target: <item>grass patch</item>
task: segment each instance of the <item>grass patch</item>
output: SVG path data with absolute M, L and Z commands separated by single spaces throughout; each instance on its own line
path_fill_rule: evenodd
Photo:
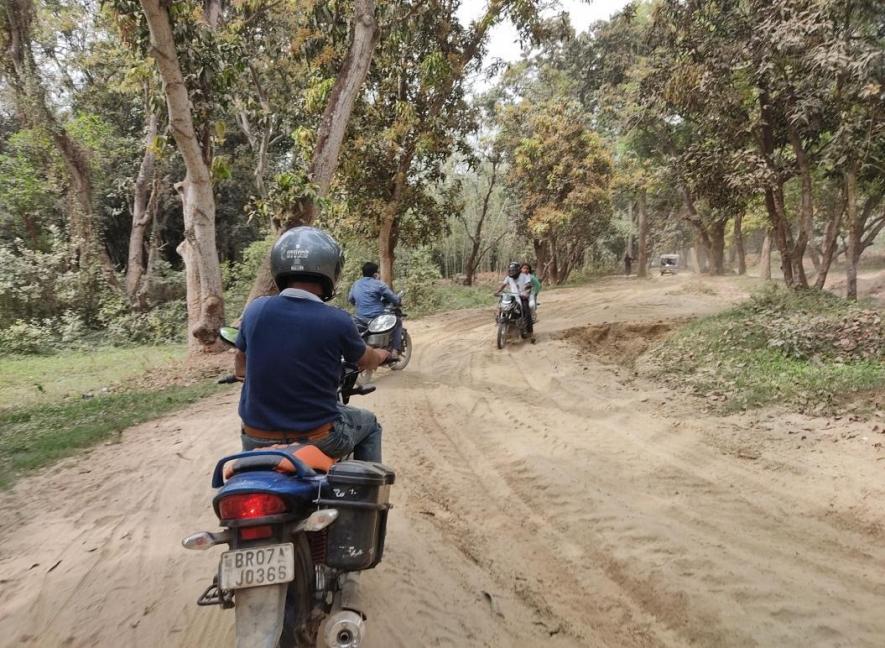
M 736 411 L 774 403 L 786 404 L 800 411 L 819 413 L 831 411 L 853 395 L 865 392 L 874 397 L 885 390 L 885 332 L 879 310 L 816 291 L 793 292 L 779 286 L 770 286 L 731 310 L 693 322 L 653 348 L 643 362 L 643 372 L 654 377 L 675 378 L 697 394 L 721 405 L 725 411 Z
M 222 387 L 207 381 L 187 386 L 177 385 L 154 391 L 134 391 L 81 399 L 25 406 L 0 412 L 0 487 L 8 487 L 16 477 L 25 471 L 42 467 L 85 448 L 105 440 L 128 427 L 157 417 L 217 392 Z
M 76 351 L 47 356 L 12 356 L 0 358 L 0 413 L 11 407 L 19 408 L 38 403 L 51 403 L 67 397 L 95 391 L 169 364 L 173 360 L 182 359 L 186 353 L 185 345 L 167 345 L 124 348 L 107 347 L 90 351 Z
M 489 306 L 493 306 L 496 302 L 496 298 L 492 296 L 495 288 L 485 285 L 466 286 L 445 280 L 439 280 L 430 290 L 431 294 L 414 308 L 409 308 L 407 299 L 407 312 L 415 317 L 425 316 L 443 312 Z

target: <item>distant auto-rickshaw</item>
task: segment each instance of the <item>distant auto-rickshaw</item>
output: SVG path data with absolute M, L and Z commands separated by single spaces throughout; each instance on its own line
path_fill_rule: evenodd
M 679 255 L 675 254 L 665 254 L 660 257 L 660 275 L 669 274 L 676 274 L 677 270 L 679 267 Z

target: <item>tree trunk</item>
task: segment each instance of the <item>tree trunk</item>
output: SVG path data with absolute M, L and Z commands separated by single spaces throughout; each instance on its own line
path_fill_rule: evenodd
M 783 203 L 782 183 L 776 190 L 767 186 L 765 190 L 765 202 L 772 228 L 772 237 L 781 257 L 781 268 L 785 283 L 792 288 L 794 284 L 793 277 L 791 232 L 785 218 Z
M 491 197 L 496 182 L 498 161 L 494 158 L 491 162 L 491 175 L 488 187 L 484 197 L 480 214 L 472 234 L 467 230 L 467 234 L 471 241 L 471 247 L 466 263 L 466 276 L 465 285 L 471 286 L 480 260 L 482 255 L 482 231 L 488 212 Z M 465 221 L 465 229 L 467 229 Z
M 353 36 L 347 56 L 329 96 L 318 130 L 309 173 L 310 178 L 317 188 L 317 196 L 321 198 L 327 195 L 338 164 L 340 151 L 352 111 L 368 72 L 378 35 L 377 25 L 374 18 L 375 0 L 354 0 Z M 294 212 L 286 215 L 285 220 L 279 224 L 277 234 L 281 234 L 291 228 L 312 223 L 316 216 L 317 206 L 313 198 L 304 198 Z M 271 275 L 269 257 L 261 264 L 247 300 L 247 304 L 257 297 L 277 293 L 276 286 Z
M 857 267 L 861 251 L 861 240 L 862 230 L 857 213 L 857 195 L 856 170 L 850 166 L 844 172 L 846 204 L 846 213 L 848 228 L 848 239 L 846 255 L 846 298 L 853 300 L 857 300 Z
M 155 267 L 161 248 L 166 244 L 162 244 L 162 235 L 168 215 L 164 215 L 158 208 L 161 189 L 161 183 L 159 178 L 155 176 L 148 209 L 155 215 L 151 218 L 153 223 L 148 246 L 147 258 L 144 275 L 135 298 L 136 304 L 141 308 L 147 307 L 150 300 Z
M 338 165 L 339 155 L 351 114 L 369 69 L 378 34 L 374 16 L 375 0 L 356 0 L 354 4 L 353 37 L 346 59 L 333 87 L 318 128 L 310 172 L 311 178 L 317 187 L 317 192 L 320 197 L 326 196 Z M 302 223 L 309 224 L 315 219 L 316 205 L 312 199 L 305 203 Z M 286 222 L 286 228 L 301 224 L 297 222 Z
M 638 243 L 637 274 L 639 278 L 646 278 L 648 274 L 648 224 L 646 198 L 646 192 L 644 188 L 639 191 L 638 202 Z
M 384 214 L 379 231 L 378 243 L 379 247 L 379 270 L 382 281 L 392 287 L 394 278 L 395 252 L 397 241 L 397 226 L 395 214 L 389 211 Z M 396 204 L 392 205 L 395 209 Z
M 125 283 L 127 296 L 133 305 L 137 305 L 136 299 L 146 267 L 145 238 L 154 214 L 149 208 L 151 201 L 151 193 L 150 189 L 153 185 L 155 158 L 153 147 L 158 128 L 158 115 L 153 113 L 148 116 L 145 137 L 145 149 L 135 184 L 134 193 L 133 209 Z
M 167 5 L 158 0 L 140 0 L 146 16 L 151 36 L 151 49 L 164 82 L 170 127 L 186 168 L 186 178 L 175 186 L 183 201 L 184 239 L 178 249 L 186 265 L 189 338 L 188 343 L 190 351 L 213 350 L 217 347 L 218 332 L 224 321 L 224 310 L 221 274 L 215 240 L 215 206 L 211 176 L 193 122 L 189 98 L 178 60 Z
M 793 262 L 793 247 L 792 234 L 785 212 L 783 192 L 784 181 L 781 177 L 780 171 L 773 162 L 774 148 L 775 150 L 773 128 L 775 117 L 771 107 L 769 94 L 764 80 L 758 88 L 758 93 L 761 117 L 758 142 L 759 150 L 774 178 L 773 183 L 765 187 L 765 203 L 773 233 L 773 240 L 781 255 L 781 266 L 785 283 L 790 287 L 794 287 Z
M 14 93 L 18 118 L 24 124 L 45 129 L 64 163 L 69 179 L 69 219 L 71 227 L 71 239 L 77 255 L 79 269 L 88 272 L 99 271 L 110 286 L 119 287 L 115 269 L 104 246 L 94 211 L 91 178 L 87 154 L 59 122 L 47 103 L 45 90 L 34 59 L 31 41 L 31 30 L 35 12 L 32 0 L 6 0 L 3 14 L 7 45 L 2 64 Z
M 796 287 L 807 288 L 808 283 L 804 267 L 804 258 L 807 247 L 813 236 L 813 187 L 811 170 L 807 156 L 798 133 L 793 127 L 789 126 L 788 131 L 792 147 L 797 160 L 801 180 L 800 221 L 799 235 L 794 245 L 792 258 L 795 283 Z
M 743 214 L 739 213 L 735 216 L 734 227 L 734 236 L 738 267 L 738 275 L 746 275 L 746 261 L 744 241 L 742 229 L 742 224 Z
M 547 282 L 549 275 L 549 255 L 547 246 L 545 241 L 540 239 L 533 239 L 532 243 L 535 255 L 536 272 L 541 282 Z
M 725 229 L 726 221 L 722 220 L 714 222 L 709 228 L 710 256 L 711 266 L 710 271 L 712 275 L 720 276 L 724 274 L 725 244 Z
M 759 271 L 760 277 L 764 280 L 771 280 L 771 233 L 769 229 L 766 233 L 762 246 L 759 263 Z
M 823 248 L 817 276 L 815 282 L 815 288 L 822 290 L 825 286 L 826 281 L 838 244 L 838 236 L 845 211 L 845 205 L 843 202 L 833 213 L 827 224 L 823 244 Z

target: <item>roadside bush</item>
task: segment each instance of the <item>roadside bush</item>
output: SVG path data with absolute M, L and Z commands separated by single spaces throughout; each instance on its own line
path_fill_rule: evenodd
M 794 292 L 780 286 L 771 286 L 755 294 L 746 302 L 726 312 L 691 323 L 652 349 L 641 363 L 642 373 L 676 382 L 728 410 L 736 410 L 779 402 L 804 411 L 822 412 L 837 406 L 846 396 L 860 392 L 880 390 L 885 386 L 885 333 L 880 312 L 820 291 Z
M 51 320 L 41 320 L 26 321 L 22 320 L 16 320 L 9 326 L 0 330 L 0 354 L 27 354 L 50 353 L 54 348 L 54 336 L 51 326 Z
M 224 263 L 222 266 L 223 282 L 225 289 L 225 310 L 229 321 L 234 321 L 242 312 L 254 281 L 260 267 L 268 256 L 276 237 L 272 235 L 255 241 L 244 249 L 241 261 Z
M 405 299 L 410 312 L 416 315 L 427 314 L 435 311 L 439 306 L 441 302 L 439 291 L 435 288 L 441 276 L 438 265 L 434 262 L 430 248 L 422 247 L 411 252 L 402 264 L 402 275 L 398 286 L 406 291 Z

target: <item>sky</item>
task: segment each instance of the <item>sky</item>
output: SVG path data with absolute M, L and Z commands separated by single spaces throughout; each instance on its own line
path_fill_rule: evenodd
M 626 5 L 629 0 L 559 0 L 558 8 L 549 10 L 550 15 L 564 10 L 569 14 L 572 25 L 578 33 L 586 30 L 591 23 L 606 19 Z M 490 32 L 487 53 L 484 62 L 486 66 L 497 58 L 512 63 L 520 58 L 521 52 L 515 27 L 508 20 L 495 25 Z M 464 0 L 458 12 L 459 18 L 465 25 L 480 17 L 485 9 L 487 2 L 480 0 Z M 474 92 L 482 92 L 494 83 L 481 74 L 471 78 Z
M 573 26 L 577 32 L 585 31 L 590 24 L 598 20 L 606 19 L 627 4 L 628 0 L 559 0 L 559 9 L 552 10 L 548 13 L 554 14 L 564 10 L 569 14 Z M 510 62 L 518 60 L 521 52 L 515 28 L 508 20 L 493 27 L 490 34 L 487 62 L 498 59 Z M 464 0 L 458 14 L 464 25 L 482 15 L 487 3 L 482 0 Z

